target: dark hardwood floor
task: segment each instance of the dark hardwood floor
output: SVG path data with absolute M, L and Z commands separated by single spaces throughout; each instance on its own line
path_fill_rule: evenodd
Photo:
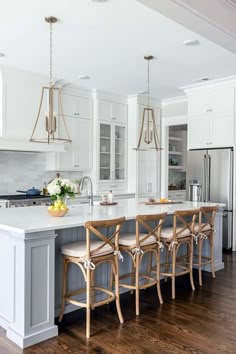
M 121 303 L 125 321 L 124 325 L 119 324 L 114 305 L 106 306 L 99 308 L 92 312 L 91 331 L 93 336 L 87 341 L 85 337 L 85 311 L 77 311 L 66 316 L 59 328 L 60 333 L 57 337 L 26 349 L 23 352 L 28 354 L 41 353 L 69 353 L 73 354 L 92 353 L 102 354 L 113 353 L 159 353 L 177 354 L 188 353 L 194 354 L 203 353 L 211 354 L 220 353 L 236 353 L 236 254 L 232 255 L 224 255 L 225 269 L 216 273 L 216 279 L 212 279 L 209 273 L 203 273 L 203 287 L 199 289 L 196 272 L 195 277 L 196 292 L 191 291 L 188 277 L 180 277 L 176 283 L 176 300 L 171 301 L 171 283 L 162 284 L 162 289 L 164 304 L 160 306 L 157 299 L 157 295 L 154 288 L 141 292 L 141 315 L 136 317 L 134 311 L 134 296 L 128 293 L 122 296 Z M 22 353 L 22 351 L 5 337 L 5 331 L 0 328 L 0 354 L 7 354 Z

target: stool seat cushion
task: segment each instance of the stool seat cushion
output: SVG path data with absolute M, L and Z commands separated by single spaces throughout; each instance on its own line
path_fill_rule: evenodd
M 134 233 L 123 233 L 125 234 L 120 234 L 119 241 L 119 245 L 124 246 L 128 246 L 126 247 L 132 246 L 136 247 L 136 234 Z M 156 243 L 156 239 L 152 234 L 148 239 L 141 243 L 141 247 L 143 245 L 154 244 Z M 142 233 L 140 233 L 140 240 L 148 234 Z
M 201 225 L 204 226 L 203 231 L 202 229 L 203 234 L 204 232 L 208 232 L 212 230 L 211 226 L 209 225 L 211 224 L 207 224 L 203 225 L 205 224 Z M 195 223 L 194 230 L 196 232 L 200 231 L 199 230 L 199 223 Z
M 161 233 L 161 238 L 166 239 L 173 239 L 173 227 L 163 227 Z M 181 234 L 176 237 L 178 238 L 182 238 L 188 236 L 190 236 L 190 232 L 189 229 L 185 229 Z M 176 229 L 176 233 L 177 233 L 183 228 L 181 227 L 177 227 Z
M 73 257 L 78 257 L 82 258 L 86 257 L 86 242 L 84 241 L 78 241 L 80 242 L 76 242 L 68 244 L 63 245 L 61 249 L 63 255 L 65 255 Z M 114 252 L 114 249 L 108 244 L 106 244 L 106 245 L 95 253 L 92 257 L 95 257 L 109 254 L 110 253 Z M 91 240 L 90 243 L 90 249 L 91 251 L 103 244 L 103 241 L 95 240 Z

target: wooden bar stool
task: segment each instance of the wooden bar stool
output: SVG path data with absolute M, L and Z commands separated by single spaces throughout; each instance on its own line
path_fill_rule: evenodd
M 168 213 L 160 213 L 162 214 L 150 215 L 140 215 L 136 216 L 136 233 L 129 233 L 121 234 L 119 240 L 119 249 L 127 253 L 132 258 L 132 272 L 126 274 L 119 277 L 119 286 L 128 289 L 135 290 L 136 302 L 136 315 L 139 315 L 139 293 L 140 289 L 145 289 L 154 285 L 157 285 L 157 291 L 160 303 L 163 303 L 160 286 L 160 249 L 161 245 L 160 241 L 161 227 Z M 155 278 L 150 275 L 150 270 L 148 270 L 146 274 L 140 273 L 140 265 L 145 253 L 150 253 L 155 255 L 156 263 L 156 272 L 157 274 Z M 130 283 L 128 284 L 121 281 L 126 278 L 130 278 Z M 141 227 L 145 228 L 145 233 L 140 232 Z M 143 284 L 141 284 L 141 280 L 145 280 Z M 151 224 L 149 223 L 153 223 L 156 225 Z
M 215 216 L 216 212 L 219 208 L 218 204 L 217 206 L 205 206 L 200 208 L 199 219 L 199 223 L 195 223 L 195 230 L 197 249 L 197 254 L 194 254 L 194 258 L 193 265 L 198 267 L 199 281 L 199 285 L 202 286 L 202 266 L 207 265 L 205 264 L 210 264 L 211 266 L 212 277 L 215 278 L 214 263 L 214 234 L 215 230 L 214 226 L 215 220 Z M 202 249 L 204 242 L 204 240 L 208 240 L 210 247 L 210 256 L 202 256 Z
M 119 257 L 120 253 L 118 245 L 119 235 L 121 226 L 124 222 L 126 218 L 122 217 L 117 219 L 100 221 L 87 221 L 84 226 L 86 230 L 86 241 L 80 241 L 62 246 L 63 264 L 62 304 L 61 310 L 59 318 L 59 322 L 61 321 L 64 313 L 65 301 L 75 305 L 86 308 L 86 337 L 90 338 L 90 312 L 93 308 L 107 304 L 116 299 L 116 307 L 120 323 L 123 323 L 123 318 L 120 306 L 119 289 Z M 115 290 L 114 292 L 109 289 L 94 286 L 94 272 L 96 267 L 105 262 L 110 264 L 115 281 Z M 66 286 L 68 266 L 71 262 L 72 263 L 78 266 L 82 273 L 86 284 L 86 288 L 81 288 L 72 292 L 67 292 Z M 95 289 L 108 295 L 105 300 L 95 301 Z M 86 302 L 78 301 L 72 298 L 74 296 L 84 292 L 86 293 Z M 101 230 L 105 228 L 113 228 L 113 231 L 112 235 L 108 237 L 103 234 Z M 99 240 L 92 240 L 91 237 L 94 234 Z
M 161 276 L 165 276 L 165 281 L 169 276 L 172 280 L 172 299 L 175 299 L 175 277 L 190 273 L 190 279 L 192 290 L 196 290 L 195 289 L 193 278 L 192 268 L 193 264 L 193 247 L 194 227 L 196 218 L 199 213 L 199 209 L 192 210 L 179 210 L 174 213 L 173 220 L 173 227 L 166 227 L 162 228 L 161 236 L 160 241 L 164 244 L 166 251 L 166 260 L 164 264 L 161 264 L 161 270 L 164 266 L 164 271 L 161 271 Z M 183 256 L 177 258 L 178 251 L 181 245 L 187 244 L 187 253 Z M 168 261 L 171 256 L 171 262 Z

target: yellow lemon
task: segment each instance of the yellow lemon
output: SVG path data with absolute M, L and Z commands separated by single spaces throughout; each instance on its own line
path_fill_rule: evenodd
M 54 206 L 60 208 L 62 204 L 62 202 L 60 201 L 55 201 Z
M 62 205 L 60 208 L 60 210 L 67 210 L 67 209 L 66 205 Z
M 53 211 L 54 210 L 55 211 L 59 211 L 60 209 L 60 207 L 54 207 Z
M 48 210 L 54 210 L 54 206 L 52 205 L 51 204 L 48 208 Z

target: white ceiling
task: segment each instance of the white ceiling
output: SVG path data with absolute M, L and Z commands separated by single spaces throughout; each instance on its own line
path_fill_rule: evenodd
M 158 0 L 136 0 L 152 8 L 158 12 L 193 31 L 218 44 L 228 50 L 236 54 L 236 27 L 235 23 L 236 11 L 236 0 Z
M 84 87 L 101 89 L 105 91 L 121 94 L 133 94 L 146 89 L 146 64 L 143 58 L 144 54 L 152 54 L 158 59 L 153 61 L 150 68 L 151 94 L 162 99 L 183 94 L 178 87 L 193 83 L 191 81 L 202 77 L 219 78 L 236 74 L 236 55 L 194 33 L 135 0 L 110 0 L 104 3 L 95 3 L 90 0 L 0 0 L 0 52 L 5 53 L 5 57 L 0 58 L 0 64 L 15 66 L 27 70 L 47 74 L 48 70 L 49 48 L 49 25 L 44 22 L 44 17 L 50 15 L 58 17 L 61 21 L 54 25 L 54 75 L 67 81 L 74 82 Z M 197 39 L 201 42 L 199 47 L 185 47 L 183 42 L 189 39 Z M 91 79 L 87 81 L 81 81 L 77 77 L 82 74 L 90 75 Z

